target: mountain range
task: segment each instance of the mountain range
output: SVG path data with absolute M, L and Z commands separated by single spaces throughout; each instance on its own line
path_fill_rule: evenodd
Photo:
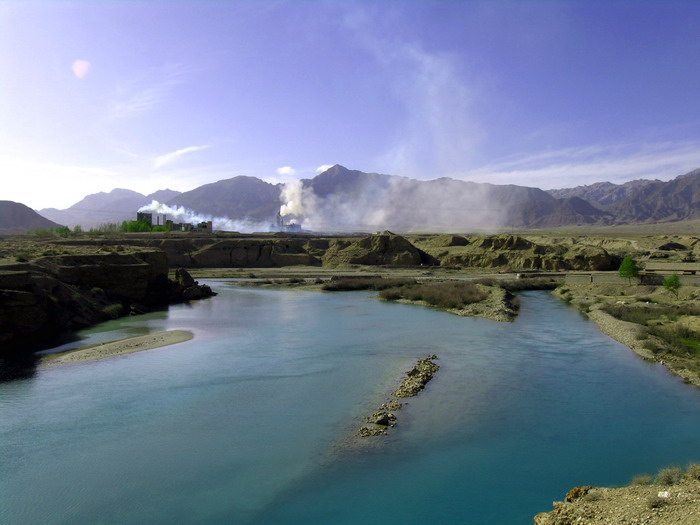
M 305 179 L 289 185 L 271 184 L 255 177 L 239 176 L 204 185 L 183 193 L 164 189 L 147 196 L 124 188 L 90 195 L 65 210 L 51 208 L 39 210 L 39 214 L 55 223 L 72 226 L 79 224 L 84 228 L 134 218 L 136 210 L 154 200 L 173 206 L 182 206 L 200 215 L 254 221 L 259 225 L 274 222 L 281 205 L 286 204 L 291 214 L 283 219 L 299 221 L 304 228 L 317 231 L 370 231 L 380 229 L 403 231 L 464 231 L 515 227 L 524 228 L 662 222 L 700 218 L 700 169 L 665 182 L 658 180 L 634 180 L 620 185 L 606 182 L 572 188 L 545 191 L 532 187 L 478 183 L 447 178 L 424 181 L 399 176 L 363 172 L 336 165 L 311 179 Z M 0 230 L 6 229 L 2 218 Z
M 23 233 L 30 229 L 40 230 L 41 229 L 53 229 L 60 225 L 42 216 L 27 206 L 23 204 L 11 201 L 0 201 L 0 233 L 5 234 Z
M 79 225 L 85 228 L 95 227 L 105 223 L 119 222 L 129 219 L 133 219 L 137 210 L 143 206 L 149 204 L 154 200 L 161 202 L 167 202 L 179 195 L 181 192 L 167 189 L 158 191 L 149 195 L 145 195 L 128 189 L 114 189 L 109 192 L 101 192 L 89 195 L 66 209 L 46 208 L 38 210 L 39 214 L 57 223 L 71 227 Z

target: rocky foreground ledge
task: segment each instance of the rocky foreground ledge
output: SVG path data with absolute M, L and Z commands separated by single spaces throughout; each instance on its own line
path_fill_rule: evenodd
M 538 514 L 534 519 L 534 525 L 571 525 L 578 524 L 595 525 L 602 524 L 615 525 L 619 524 L 636 525 L 700 524 L 700 480 L 691 478 L 687 475 L 675 483 L 659 482 L 652 484 L 634 484 L 626 487 L 608 488 L 585 486 L 574 488 L 568 493 L 564 502 L 553 502 L 554 508 L 551 512 Z
M 168 278 L 168 259 L 163 251 L 151 249 L 135 249 L 128 252 L 104 252 L 89 254 L 79 253 L 44 256 L 0 267 L 0 359 L 13 359 L 18 356 L 26 356 L 44 347 L 57 337 L 108 320 L 131 314 L 145 313 L 178 302 L 208 297 L 216 294 L 207 286 L 198 284 L 185 270 L 177 270 L 175 281 Z
M 422 359 L 419 359 L 412 369 L 407 372 L 406 376 L 398 388 L 391 394 L 390 399 L 384 403 L 371 415 L 365 418 L 367 425 L 363 425 L 358 432 L 360 437 L 366 437 L 386 435 L 389 428 L 396 425 L 397 417 L 395 413 L 402 408 L 402 403 L 398 400 L 416 396 L 433 377 L 440 367 L 433 361 L 439 358 L 434 354 Z

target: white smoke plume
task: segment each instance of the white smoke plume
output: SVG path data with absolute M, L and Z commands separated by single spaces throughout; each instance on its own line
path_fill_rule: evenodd
M 370 176 L 350 189 L 336 191 L 322 198 L 315 194 L 308 181 L 295 181 L 284 185 L 282 189 L 280 215 L 303 225 L 304 229 L 319 232 L 338 232 L 390 230 L 398 232 L 461 232 L 494 230 L 508 225 L 504 207 L 497 204 L 496 196 L 491 194 L 492 187 L 445 178 L 429 181 L 420 181 L 399 177 Z
M 243 233 L 266 232 L 269 228 L 269 223 L 246 219 L 240 220 L 234 220 L 227 217 L 215 217 L 205 214 L 199 214 L 190 209 L 180 206 L 176 206 L 172 207 L 154 200 L 151 203 L 140 208 L 137 212 L 148 212 L 160 214 L 165 214 L 167 218 L 176 223 L 190 223 L 194 225 L 203 222 L 212 221 L 214 230 L 225 231 L 233 231 Z
M 298 216 L 303 215 L 304 211 L 303 202 L 303 190 L 304 190 L 302 181 L 298 180 L 283 184 L 280 198 L 283 203 L 280 209 L 280 216 L 296 215 Z

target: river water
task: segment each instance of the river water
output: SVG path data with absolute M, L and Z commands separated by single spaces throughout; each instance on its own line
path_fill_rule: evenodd
M 0 384 L 0 524 L 230 523 L 279 524 L 433 523 L 440 524 L 530 524 L 535 513 L 547 510 L 574 485 L 623 485 L 635 474 L 700 459 L 700 393 L 606 336 L 578 312 L 544 292 L 524 292 L 520 317 L 512 324 L 458 317 L 421 307 L 382 303 L 363 293 L 325 293 L 249 289 L 213 282 L 218 298 L 171 307 L 169 311 L 112 321 L 81 333 L 81 345 L 169 329 L 191 330 L 196 335 L 190 342 L 111 359 L 40 371 L 33 377 Z M 399 425 L 369 449 L 345 445 L 363 418 L 379 405 L 417 359 L 432 353 L 438 354 L 441 369 L 424 391 L 399 412 Z

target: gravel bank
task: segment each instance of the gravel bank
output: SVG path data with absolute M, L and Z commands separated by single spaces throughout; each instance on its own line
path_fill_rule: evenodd
M 41 364 L 42 368 L 59 365 L 90 361 L 147 350 L 184 342 L 193 338 L 192 332 L 175 330 L 124 339 L 77 349 L 55 354 L 51 354 L 44 357 Z

